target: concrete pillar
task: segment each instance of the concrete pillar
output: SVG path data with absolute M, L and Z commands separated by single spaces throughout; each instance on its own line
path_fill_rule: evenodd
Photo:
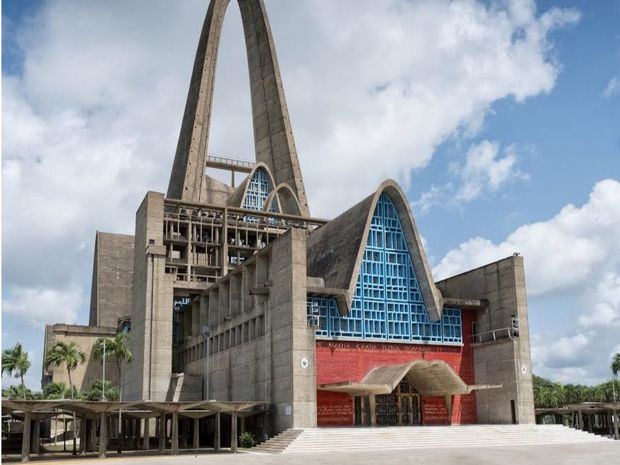
M 31 437 L 31 413 L 26 411 L 24 415 L 23 426 L 22 448 L 21 459 L 22 462 L 30 462 L 30 451 L 31 443 L 30 445 Z
M 165 451 L 166 443 L 166 417 L 165 413 L 162 413 L 160 417 L 159 426 L 159 452 L 162 453 Z
M 199 437 L 200 439 L 199 433 L 200 435 L 199 426 L 199 419 L 195 418 L 193 424 L 194 422 L 193 441 L 193 448 L 198 450 L 199 446 Z
M 376 426 L 376 399 L 374 394 L 370 394 L 372 395 L 369 395 L 369 406 L 370 414 L 371 426 Z
M 32 445 L 31 452 L 34 454 L 39 454 L 40 452 L 40 421 L 37 417 L 33 421 Z
M 584 430 L 584 421 L 583 414 L 581 410 L 579 410 L 578 413 L 578 419 L 579 429 Z
M 452 425 L 452 395 L 446 395 L 445 397 L 446 407 L 447 419 L 447 423 L 448 425 Z
M 100 412 L 100 433 L 99 450 L 99 454 L 98 454 L 100 458 L 105 458 L 107 454 L 107 420 L 105 412 Z
M 231 415 L 231 452 L 236 453 L 237 451 L 238 440 L 237 433 L 237 424 L 238 414 L 235 410 Z
M 89 438 L 88 440 L 87 449 L 90 452 L 95 450 L 96 444 L 96 421 L 91 419 L 87 421 L 89 426 L 88 430 L 88 434 Z
M 220 432 L 220 419 L 221 415 L 219 411 L 215 414 L 214 421 L 214 450 L 215 452 L 219 452 L 220 448 L 220 441 L 221 437 Z
M 149 450 L 150 433 L 149 429 L 150 423 L 150 419 L 145 417 L 144 422 L 144 426 L 143 445 L 143 449 L 145 450 Z
M 614 437 L 616 440 L 620 439 L 619 426 L 619 417 L 617 412 L 614 408 L 612 417 L 613 421 Z
M 80 438 L 80 454 L 82 455 L 86 455 L 87 447 L 87 435 L 86 424 L 87 420 L 84 418 L 80 418 L 80 430 L 79 434 Z
M 179 431 L 178 424 L 178 416 L 177 412 L 173 412 L 171 422 L 172 422 L 171 427 L 171 437 L 172 435 L 171 444 L 171 451 L 172 455 L 178 455 L 179 451 L 179 438 L 178 429 Z

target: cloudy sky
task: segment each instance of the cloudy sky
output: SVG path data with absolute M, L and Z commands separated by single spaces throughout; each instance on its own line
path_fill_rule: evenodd
M 620 349 L 620 29 L 620 1 L 543 1 L 265 0 L 271 21 L 312 215 L 331 218 L 374 190 L 383 178 L 395 178 L 407 191 L 437 279 L 519 252 L 525 257 L 535 373 L 561 381 L 596 383 L 607 377 L 610 355 Z M 175 149 L 196 45 L 208 0 L 7 0 L 3 1 L 2 204 L 2 347 L 22 341 L 34 362 L 26 382 L 33 388 L 39 388 L 44 324 L 59 322 L 87 324 L 95 230 L 132 234 L 135 211 L 147 189 L 165 192 Z M 239 12 L 235 6 L 227 12 L 219 61 L 210 153 L 253 159 L 248 77 Z

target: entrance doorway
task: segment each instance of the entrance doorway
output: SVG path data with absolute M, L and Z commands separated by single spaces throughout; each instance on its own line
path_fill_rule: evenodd
M 376 425 L 387 426 L 410 426 L 422 424 L 420 395 L 415 390 L 404 378 L 394 390 L 392 393 L 385 395 L 376 395 L 375 398 L 376 405 L 375 409 L 376 421 Z M 369 396 L 355 396 L 354 401 L 355 425 L 362 426 L 370 426 L 372 422 L 370 417 L 371 413 L 370 402 Z

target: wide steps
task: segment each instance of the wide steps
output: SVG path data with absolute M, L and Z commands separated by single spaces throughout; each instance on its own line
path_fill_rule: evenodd
M 256 452 L 278 453 L 282 452 L 291 453 L 332 452 L 359 450 L 394 450 L 451 447 L 475 447 L 585 443 L 610 441 L 607 438 L 559 425 L 469 425 L 465 426 L 409 427 L 344 428 L 312 428 L 301 430 L 287 430 L 255 448 Z

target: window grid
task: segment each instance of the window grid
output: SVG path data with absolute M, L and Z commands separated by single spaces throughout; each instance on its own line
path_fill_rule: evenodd
M 331 337 L 341 337 L 445 343 L 462 343 L 462 322 L 460 309 L 446 308 L 440 321 L 430 322 L 422 297 L 398 214 L 391 200 L 386 194 L 381 194 L 371 222 L 367 243 L 351 309 L 346 317 L 340 316 L 335 299 L 308 296 L 308 317 L 319 316 L 319 326 L 316 331 L 316 336 Z
M 243 203 L 243 208 L 255 210 L 263 210 L 266 200 L 273 188 L 266 172 L 262 169 L 257 169 L 250 180 L 247 187 Z M 269 211 L 274 212 L 278 212 L 279 210 L 277 200 L 271 203 Z

